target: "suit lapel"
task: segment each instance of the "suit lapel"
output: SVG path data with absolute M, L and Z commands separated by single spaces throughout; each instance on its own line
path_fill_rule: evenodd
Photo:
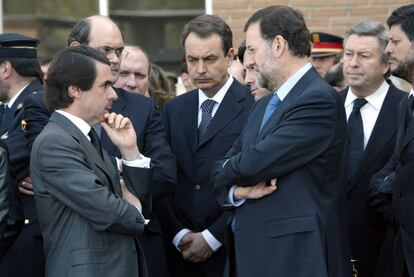
M 405 136 L 403 136 L 403 142 L 402 140 L 401 150 L 403 150 L 414 137 L 414 120 L 412 120 L 407 128 L 407 130 Z M 403 112 L 403 119 L 404 125 L 405 125 L 407 114 L 406 110 L 408 98 L 407 99 L 407 100 L 401 103 L 403 103 L 403 104 L 401 108 Z
M 215 115 L 211 123 L 201 141 L 199 141 L 197 149 L 203 145 L 212 138 L 219 132 L 240 113 L 244 108 L 237 104 L 246 97 L 238 93 L 236 88 L 237 84 L 234 80 L 226 94 Z
M 365 171 L 369 169 L 372 163 L 380 153 L 379 153 L 389 142 L 395 134 L 396 130 L 395 126 L 396 122 L 396 112 L 395 108 L 398 103 L 398 99 L 393 95 L 391 90 L 393 89 L 392 84 L 388 91 L 375 124 L 369 140 L 365 149 L 363 159 L 354 177 L 351 182 L 352 186 L 349 186 L 348 191 L 357 183 Z
M 189 97 L 185 100 L 185 105 L 181 111 L 182 127 L 186 138 L 191 150 L 193 154 L 195 154 L 197 145 L 198 136 L 197 131 L 198 133 L 198 90 L 194 90 L 187 93 L 190 93 Z
M 307 71 L 303 77 L 299 80 L 289 92 L 283 101 L 279 105 L 270 117 L 258 134 L 259 141 L 268 133 L 272 130 L 274 126 L 278 124 L 286 110 L 289 108 L 291 103 L 301 94 L 302 94 L 305 89 L 310 83 L 314 79 L 319 76 L 313 67 Z M 264 114 L 264 111 L 262 111 L 262 119 Z M 270 101 L 270 97 L 269 99 L 268 103 Z
M 54 112 L 50 117 L 50 121 L 54 122 L 60 126 L 82 146 L 85 150 L 87 154 L 87 158 L 95 163 L 95 164 L 102 172 L 107 177 L 109 182 L 105 182 L 105 180 L 100 180 L 112 191 L 114 191 L 115 177 L 114 169 L 110 160 L 109 156 L 105 153 L 105 160 L 100 156 L 94 147 L 82 132 L 68 119 L 62 115 L 58 113 Z M 105 151 L 103 148 L 103 153 Z

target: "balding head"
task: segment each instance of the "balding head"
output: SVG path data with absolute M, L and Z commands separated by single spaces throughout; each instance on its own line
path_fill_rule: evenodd
M 120 76 L 115 86 L 122 88 L 128 91 L 144 95 L 148 94 L 147 93 L 149 82 L 149 76 L 150 62 L 148 57 L 144 50 L 137 46 L 126 46 L 124 51 L 121 65 Z
M 94 15 L 83 19 L 77 22 L 73 28 L 69 36 L 68 41 L 69 46 L 83 45 L 87 45 L 100 51 L 111 61 L 111 69 L 114 76 L 119 76 L 120 65 L 122 57 L 122 53 L 124 45 L 122 33 L 116 24 L 108 17 L 98 15 Z

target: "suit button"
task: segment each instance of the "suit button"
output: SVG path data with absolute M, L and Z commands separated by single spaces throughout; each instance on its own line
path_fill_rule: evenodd
M 195 190 L 198 190 L 196 191 L 200 190 L 201 186 L 200 188 L 200 185 L 196 184 L 198 185 L 195 185 Z

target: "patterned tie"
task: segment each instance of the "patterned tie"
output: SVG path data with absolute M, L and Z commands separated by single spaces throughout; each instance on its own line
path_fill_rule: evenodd
M 206 133 L 207 129 L 210 124 L 212 120 L 212 112 L 213 108 L 216 103 L 216 101 L 210 99 L 206 99 L 201 105 L 202 114 L 202 118 L 199 127 L 199 138 L 200 138 Z
M 7 106 L 9 105 L 4 105 L 3 107 L 3 111 L 1 117 L 1 125 L 2 129 L 8 129 L 10 124 L 11 124 L 12 119 L 11 114 L 11 109 Z
M 93 128 L 91 128 L 90 132 L 88 134 L 91 140 L 91 142 L 94 147 L 97 151 L 99 155 L 103 158 L 102 148 L 99 137 L 98 136 Z
M 363 98 L 358 98 L 354 100 L 353 109 L 348 119 L 348 136 L 349 150 L 347 164 L 347 172 L 348 180 L 354 176 L 355 171 L 361 162 L 363 157 L 364 149 L 364 137 L 363 124 L 361 116 L 360 109 L 368 102 Z
M 274 92 L 272 97 L 269 102 L 266 108 L 262 121 L 260 129 L 261 130 L 270 117 L 272 115 L 276 108 L 281 102 L 276 92 Z

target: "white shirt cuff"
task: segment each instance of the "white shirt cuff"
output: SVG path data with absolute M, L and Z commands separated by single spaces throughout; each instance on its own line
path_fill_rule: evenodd
M 190 230 L 186 228 L 183 228 L 182 230 L 177 233 L 174 237 L 172 241 L 173 245 L 177 248 L 177 250 L 181 252 L 181 249 L 179 248 L 179 244 L 182 239 L 186 234 L 190 232 Z
M 210 232 L 207 228 L 206 230 L 205 230 L 201 233 L 208 244 L 213 251 L 216 252 L 222 245 Z
M 140 154 L 139 158 L 134 160 L 129 161 L 122 159 L 122 163 L 130 167 L 146 168 L 150 168 L 150 166 L 151 158 L 145 157 L 144 155 Z
M 233 185 L 230 189 L 228 196 L 228 202 L 232 205 L 236 207 L 238 207 L 242 205 L 246 200 L 247 199 L 244 199 L 234 200 L 234 191 L 236 187 L 236 185 Z

